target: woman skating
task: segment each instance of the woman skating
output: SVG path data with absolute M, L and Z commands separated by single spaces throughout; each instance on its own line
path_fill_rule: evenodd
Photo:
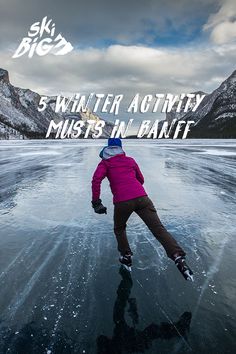
M 106 213 L 107 208 L 103 206 L 100 196 L 101 184 L 102 180 L 106 177 L 108 178 L 113 196 L 114 210 L 114 231 L 117 241 L 120 254 L 120 261 L 128 270 L 132 265 L 132 251 L 129 244 L 126 233 L 126 224 L 131 214 L 135 211 L 148 227 L 154 236 L 163 246 L 169 258 L 173 260 L 186 280 L 192 279 L 192 272 L 185 262 L 185 253 L 170 233 L 165 229 L 158 216 L 155 208 L 152 202 L 148 196 L 143 186 L 144 182 L 144 178 L 137 164 L 133 158 L 127 157 L 122 147 L 121 139 L 115 138 L 110 138 L 106 147 L 102 149 L 99 156 L 103 159 L 98 165 L 94 173 L 92 181 L 92 205 L 96 213 L 101 214 Z

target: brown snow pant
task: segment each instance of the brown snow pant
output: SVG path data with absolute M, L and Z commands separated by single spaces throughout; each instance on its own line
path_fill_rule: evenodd
M 114 231 L 118 244 L 118 250 L 123 256 L 127 252 L 131 252 L 126 233 L 126 223 L 128 219 L 133 212 L 136 212 L 139 216 L 145 223 L 148 227 L 156 239 L 161 243 L 165 250 L 168 256 L 172 259 L 174 259 L 173 255 L 178 254 L 184 256 L 185 253 L 168 231 L 165 228 L 158 217 L 157 212 L 152 202 L 148 196 L 142 196 L 131 200 L 115 203 L 114 208 Z

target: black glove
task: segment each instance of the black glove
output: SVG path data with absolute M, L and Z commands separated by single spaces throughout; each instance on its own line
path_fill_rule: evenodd
M 103 206 L 101 199 L 99 199 L 95 201 L 92 201 L 92 206 L 94 209 L 95 213 L 102 214 L 107 214 L 107 208 Z

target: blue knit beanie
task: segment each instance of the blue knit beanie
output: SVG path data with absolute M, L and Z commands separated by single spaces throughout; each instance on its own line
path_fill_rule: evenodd
M 120 138 L 109 138 L 108 141 L 108 146 L 118 146 L 122 147 L 122 143 Z

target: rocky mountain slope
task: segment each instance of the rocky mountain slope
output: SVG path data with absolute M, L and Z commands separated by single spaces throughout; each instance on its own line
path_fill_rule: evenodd
M 0 68 L 0 139 L 27 138 L 44 138 L 46 134 L 49 124 L 52 119 L 57 123 L 68 118 L 73 119 L 83 120 L 85 121 L 89 119 L 97 121 L 101 119 L 89 111 L 85 113 L 73 113 L 73 117 L 70 113 L 55 113 L 54 109 L 56 97 L 50 97 L 48 100 L 49 103 L 43 112 L 38 112 L 38 105 L 41 96 L 39 94 L 28 89 L 17 88 L 12 85 L 9 80 L 9 75 L 7 71 Z M 107 122 L 106 127 L 103 129 L 104 137 L 108 137 L 114 124 Z
M 205 97 L 195 112 L 190 111 L 186 113 L 182 112 L 175 114 L 174 110 L 165 117 L 169 120 L 175 119 L 188 120 L 192 120 L 196 122 L 195 126 L 191 128 L 191 131 L 188 136 L 194 138 L 236 138 L 236 69 L 219 87 L 210 94 Z

